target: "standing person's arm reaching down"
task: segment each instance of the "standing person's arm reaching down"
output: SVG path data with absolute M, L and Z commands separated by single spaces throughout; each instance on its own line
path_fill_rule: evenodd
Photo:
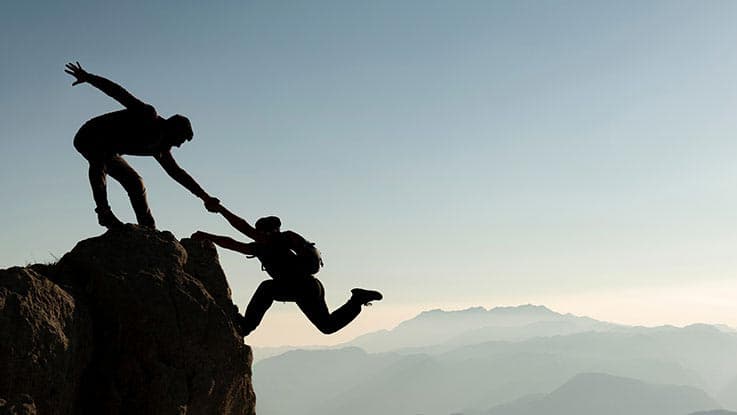
M 170 151 L 167 150 L 153 156 L 156 157 L 155 158 L 166 172 L 172 178 L 196 196 L 203 200 L 206 207 L 210 206 L 219 205 L 219 200 L 209 195 L 188 173 L 177 164 Z

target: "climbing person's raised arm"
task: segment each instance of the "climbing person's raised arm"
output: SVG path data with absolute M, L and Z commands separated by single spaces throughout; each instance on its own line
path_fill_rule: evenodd
M 188 173 L 177 164 L 170 151 L 167 150 L 155 155 L 153 155 L 168 175 L 196 196 L 203 200 L 206 206 L 209 204 L 218 204 L 219 200 L 210 196 Z
M 196 231 L 191 237 L 196 240 L 208 240 L 223 248 L 239 252 L 248 255 L 256 255 L 252 244 L 240 242 L 226 236 L 216 235 L 201 231 Z
M 212 209 L 208 208 L 208 210 L 219 213 L 235 228 L 242 233 L 255 241 L 259 241 L 263 239 L 263 234 L 244 219 L 236 215 L 223 206 L 219 204 Z
M 103 77 L 92 74 L 83 69 L 77 61 L 76 65 L 72 63 L 67 62 L 65 72 L 75 77 L 76 79 L 71 86 L 86 82 L 92 85 L 119 102 L 128 109 L 139 109 L 150 108 L 154 116 L 156 113 L 152 106 L 146 104 L 131 94 L 121 86 L 112 81 Z

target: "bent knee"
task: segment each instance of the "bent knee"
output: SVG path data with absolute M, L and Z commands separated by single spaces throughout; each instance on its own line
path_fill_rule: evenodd
M 328 335 L 333 334 L 338 331 L 338 328 L 333 326 L 329 326 L 327 327 L 318 327 L 319 331 L 324 334 Z
M 261 293 L 268 294 L 273 294 L 275 290 L 275 282 L 272 280 L 265 280 L 258 285 L 257 291 Z
M 319 321 L 312 320 L 313 323 L 318 330 L 322 333 L 328 335 L 332 334 L 339 331 L 340 327 L 333 321 L 329 318 Z

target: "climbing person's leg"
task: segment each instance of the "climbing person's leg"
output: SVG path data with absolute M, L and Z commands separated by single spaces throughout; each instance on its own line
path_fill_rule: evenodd
M 147 202 L 146 191 L 143 181 L 136 171 L 120 156 L 116 155 L 107 162 L 107 171 L 109 175 L 121 183 L 128 195 L 136 216 L 138 224 L 146 227 L 155 228 L 155 222 Z
M 282 284 L 274 280 L 266 280 L 261 283 L 253 295 L 247 307 L 243 318 L 241 321 L 241 335 L 246 336 L 258 326 L 262 320 L 266 312 L 272 304 L 276 296 L 278 296 Z
M 384 299 L 381 293 L 377 291 L 358 288 L 351 289 L 353 299 L 364 305 L 371 305 L 371 301 L 378 301 Z
M 361 311 L 361 303 L 353 296 L 342 306 L 330 313 L 325 302 L 324 293 L 324 288 L 321 282 L 315 278 L 311 278 L 303 283 L 298 299 L 296 301 L 298 306 L 311 322 L 324 334 L 331 334 L 340 330 L 356 318 Z

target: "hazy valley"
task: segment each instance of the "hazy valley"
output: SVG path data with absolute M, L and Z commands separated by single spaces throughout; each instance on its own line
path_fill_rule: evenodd
M 439 310 L 425 312 L 391 330 L 367 334 L 339 347 L 307 350 L 255 350 L 254 374 L 259 413 L 273 415 L 293 413 L 338 415 L 347 413 L 360 414 L 499 415 L 548 414 L 684 414 L 721 409 L 737 409 L 737 333 L 730 327 L 698 324 L 682 328 L 667 326 L 649 328 L 618 325 L 583 317 L 557 313 L 544 307 L 528 305 L 490 309 L 476 308 L 450 312 Z

